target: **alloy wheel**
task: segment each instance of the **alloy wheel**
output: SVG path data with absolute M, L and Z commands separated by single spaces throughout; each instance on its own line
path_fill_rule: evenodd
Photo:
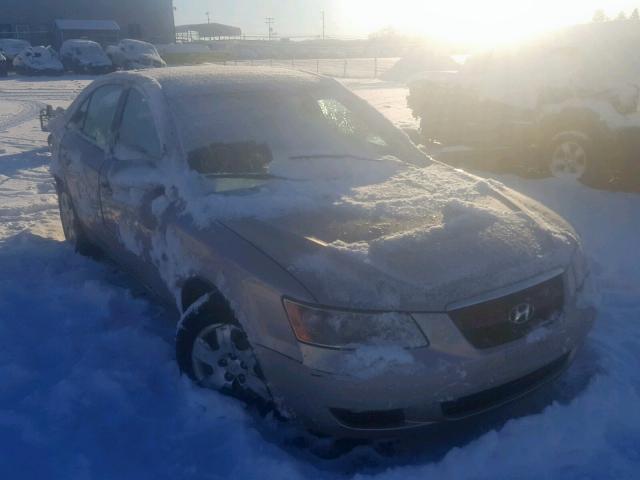
M 242 394 L 250 392 L 259 397 L 265 399 L 269 398 L 268 388 L 258 373 L 258 368 L 255 356 L 246 338 L 246 334 L 239 327 L 229 324 L 213 324 L 203 329 L 195 339 L 191 357 L 194 376 L 197 383 L 204 387 L 231 393 Z
M 579 180 L 583 178 L 587 171 L 587 153 L 585 149 L 579 142 L 571 140 L 567 140 L 559 143 L 552 153 L 550 167 L 550 171 L 553 177 L 570 180 Z

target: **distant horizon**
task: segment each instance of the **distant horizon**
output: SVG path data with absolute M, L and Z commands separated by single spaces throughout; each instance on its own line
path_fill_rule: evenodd
M 237 26 L 248 36 L 266 36 L 268 32 L 265 17 L 274 17 L 274 33 L 281 37 L 310 37 L 322 35 L 322 12 L 325 11 L 325 32 L 328 37 L 353 38 L 364 38 L 371 34 L 388 28 L 405 35 L 430 38 L 455 43 L 472 43 L 480 45 L 505 44 L 571 25 L 591 22 L 595 10 L 602 9 L 609 18 L 615 18 L 621 10 L 628 16 L 634 8 L 640 8 L 640 1 L 622 0 L 575 0 L 561 3 L 551 0 L 523 0 L 515 3 L 505 0 L 487 0 L 480 5 L 472 0 L 450 0 L 440 5 L 433 2 L 426 4 L 419 0 L 397 0 L 391 5 L 383 0 L 270 0 L 266 1 L 248 0 L 173 0 L 175 8 L 175 25 L 207 23 L 207 11 L 211 22 Z

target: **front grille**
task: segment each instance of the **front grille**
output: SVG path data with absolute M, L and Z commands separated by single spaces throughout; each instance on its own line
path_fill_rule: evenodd
M 444 415 L 451 419 L 456 419 L 475 414 L 516 399 L 539 386 L 561 373 L 567 364 L 570 354 L 568 353 L 556 360 L 533 372 L 525 376 L 497 387 L 482 391 L 478 393 L 463 397 L 456 400 L 442 403 L 441 407 Z
M 564 292 L 562 274 L 551 279 L 534 286 L 503 297 L 478 304 L 449 311 L 449 316 L 467 340 L 475 347 L 479 349 L 484 349 L 498 346 L 521 338 L 562 311 L 564 303 Z M 513 309 L 526 304 L 533 307 L 533 318 L 520 324 L 514 323 L 510 318 Z
M 385 429 L 402 427 L 405 423 L 405 418 L 404 411 L 400 409 L 381 411 L 371 411 L 357 412 L 345 409 L 331 408 L 331 412 L 341 424 L 354 429 Z

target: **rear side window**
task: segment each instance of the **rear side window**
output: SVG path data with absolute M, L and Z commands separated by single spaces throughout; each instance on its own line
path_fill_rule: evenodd
M 76 128 L 81 129 L 83 128 L 89 104 L 90 98 L 86 98 L 83 102 L 79 108 L 75 112 L 69 122 L 69 125 Z
M 107 85 L 97 89 L 91 97 L 88 108 L 82 131 L 101 148 L 106 149 L 110 142 L 113 122 L 118 106 L 123 89 L 121 86 L 113 85 Z
M 128 94 L 119 129 L 117 147 L 124 147 L 132 153 L 136 153 L 145 157 L 158 158 L 162 156 L 162 147 L 159 139 L 150 107 L 146 98 L 136 89 L 131 89 Z

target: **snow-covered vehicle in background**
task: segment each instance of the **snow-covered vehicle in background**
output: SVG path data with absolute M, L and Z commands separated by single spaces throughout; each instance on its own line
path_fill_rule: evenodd
M 565 34 L 517 49 L 472 56 L 458 72 L 431 73 L 413 81 L 410 87 L 409 105 L 421 122 L 421 131 L 424 141 L 440 143 L 446 147 L 463 146 L 486 151 L 503 162 L 502 167 L 513 166 L 575 180 L 592 185 L 602 185 L 613 179 L 640 180 L 640 113 L 638 109 L 640 66 L 635 50 L 640 34 L 624 35 L 610 29 L 636 28 L 634 23 L 619 25 L 595 25 L 575 27 Z
M 116 45 L 111 45 L 107 47 L 106 52 L 115 67 L 126 70 L 137 69 L 166 67 L 166 64 L 159 54 L 154 45 L 139 40 L 127 39 L 123 39 Z
M 15 57 L 20 53 L 31 45 L 28 41 L 20 39 L 10 39 L 0 38 L 0 52 L 2 52 L 8 61 L 11 66 Z
M 56 182 L 64 236 L 81 251 L 103 250 L 177 313 L 176 357 L 181 370 L 201 386 L 275 407 L 316 430 L 342 436 L 396 435 L 411 428 L 468 417 L 524 396 L 561 374 L 571 362 L 592 325 L 595 311 L 589 302 L 588 270 L 578 236 L 563 219 L 539 204 L 499 184 L 487 182 L 427 158 L 379 112 L 336 81 L 301 72 L 263 68 L 204 66 L 113 74 L 94 81 L 52 125 L 52 171 Z
M 13 67 L 17 73 L 30 76 L 45 75 L 62 75 L 64 72 L 64 68 L 55 51 L 51 46 L 37 46 L 35 47 L 29 47 L 25 49 L 16 56 L 13 61 Z
M 99 74 L 109 73 L 115 70 L 112 62 L 100 45 L 96 42 L 82 39 L 71 39 L 65 41 L 62 45 L 60 51 L 60 58 L 65 69 L 76 73 Z
M 3 55 L 1 51 L 0 52 L 0 76 L 7 76 L 9 68 L 9 63 L 5 56 Z

